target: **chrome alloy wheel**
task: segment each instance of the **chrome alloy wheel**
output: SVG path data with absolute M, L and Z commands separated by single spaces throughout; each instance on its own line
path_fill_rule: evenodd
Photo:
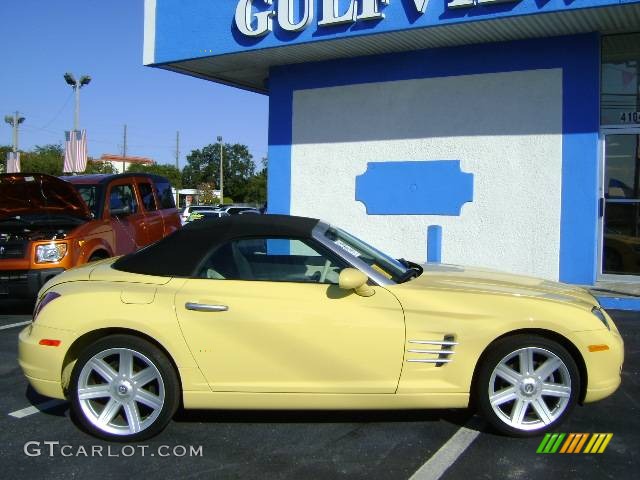
M 490 377 L 488 393 L 490 405 L 498 418 L 508 425 L 518 430 L 529 431 L 543 428 L 561 417 L 570 402 L 572 384 L 569 370 L 560 357 L 548 350 L 537 347 L 526 347 L 515 351 L 504 357 L 495 367 Z
M 88 421 L 97 429 L 115 435 L 131 435 L 142 431 L 151 426 L 160 414 L 165 402 L 165 386 L 160 372 L 154 363 L 141 353 L 125 348 L 111 348 L 95 354 L 85 364 L 78 377 L 77 396 L 82 411 Z

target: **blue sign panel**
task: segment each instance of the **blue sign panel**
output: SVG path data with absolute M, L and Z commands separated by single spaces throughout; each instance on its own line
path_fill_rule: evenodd
M 616 5 L 622 3 L 640 3 L 639 0 L 369 0 L 146 0 L 146 15 L 145 40 L 151 52 L 144 62 L 156 64 L 249 51 L 380 33 L 384 33 L 501 18 Z
M 458 216 L 464 203 L 473 201 L 473 174 L 461 172 L 459 160 L 443 161 L 369 162 L 367 171 L 356 178 L 356 200 L 361 201 L 366 207 L 367 213 L 371 215 L 443 215 Z

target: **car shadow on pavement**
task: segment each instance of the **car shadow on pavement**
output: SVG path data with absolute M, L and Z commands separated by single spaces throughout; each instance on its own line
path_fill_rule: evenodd
M 69 403 L 63 400 L 58 400 L 43 396 L 39 394 L 30 386 L 28 386 L 25 393 L 25 396 L 31 406 L 34 406 L 40 410 L 44 414 L 61 417 L 68 416 Z
M 298 423 L 372 423 L 395 422 L 438 422 L 442 421 L 462 426 L 466 425 L 473 415 L 473 411 L 464 409 L 448 410 L 335 410 L 328 411 L 308 410 L 187 410 L 180 408 L 174 417 L 174 422 L 195 423 L 283 423 L 287 424 Z

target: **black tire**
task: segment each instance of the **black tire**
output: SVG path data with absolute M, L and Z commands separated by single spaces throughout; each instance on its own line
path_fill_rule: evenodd
M 82 428 L 92 435 L 102 439 L 121 442 L 134 442 L 144 440 L 155 436 L 165 428 L 175 413 L 180 403 L 181 389 L 175 368 L 163 352 L 150 342 L 131 335 L 117 334 L 105 337 L 91 344 L 81 352 L 72 373 L 69 392 L 72 413 Z M 78 390 L 83 387 L 83 392 L 88 392 L 87 388 L 101 391 L 95 398 L 80 398 Z M 100 421 L 102 414 L 111 419 Z M 127 368 L 130 356 L 132 368 Z M 146 374 L 135 376 L 144 370 Z M 112 369 L 105 369 L 103 363 Z M 106 373 L 101 375 L 100 370 Z
M 479 411 L 494 429 L 503 434 L 521 437 L 527 437 L 539 435 L 558 426 L 564 421 L 576 404 L 581 386 L 580 374 L 574 359 L 564 347 L 555 341 L 536 335 L 520 334 L 498 340 L 490 348 L 481 360 L 475 385 L 474 399 Z M 544 376 L 549 369 L 558 364 L 557 369 Z M 516 375 L 512 375 L 509 370 L 503 370 L 505 366 L 512 369 Z M 497 403 L 494 408 L 490 399 L 491 395 Z M 526 365 L 533 365 L 534 374 L 527 373 L 532 369 Z M 539 369 L 548 360 L 546 369 Z M 502 372 L 493 375 L 498 367 Z M 523 412 L 521 420 L 518 412 Z M 552 389 L 560 393 L 551 393 Z M 509 382 L 505 377 L 512 378 Z M 521 364 L 521 358 L 525 359 Z

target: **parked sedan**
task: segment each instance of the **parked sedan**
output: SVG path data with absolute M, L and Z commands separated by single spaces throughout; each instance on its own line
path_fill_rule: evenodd
M 218 218 L 228 216 L 230 215 L 228 213 L 217 210 L 196 210 L 191 213 L 185 223 L 186 224 L 194 221 L 211 218 Z
M 41 289 L 32 324 L 19 334 L 19 362 L 32 387 L 42 395 L 71 400 L 71 408 L 84 428 L 99 438 L 137 442 L 163 430 L 181 403 L 187 409 L 373 409 L 466 408 L 472 402 L 498 431 L 517 436 L 535 435 L 556 428 L 577 403 L 595 402 L 613 393 L 619 387 L 624 343 L 612 320 L 588 292 L 580 288 L 537 279 L 447 265 L 422 265 L 388 256 L 345 231 L 315 219 L 274 215 L 241 215 L 194 222 L 157 243 L 135 253 L 77 268 L 56 277 Z

